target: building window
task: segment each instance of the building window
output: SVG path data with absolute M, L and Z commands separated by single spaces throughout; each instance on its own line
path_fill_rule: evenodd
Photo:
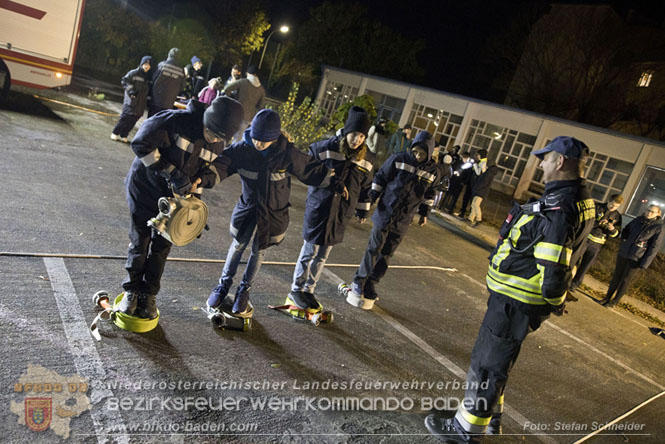
M 470 127 L 463 145 L 463 149 L 473 152 L 482 149 L 488 149 L 488 162 L 497 164 L 499 171 L 494 180 L 500 182 L 514 189 L 517 185 L 523 172 L 536 139 L 536 136 L 477 120 L 472 120 Z
M 368 90 L 364 93 L 374 98 L 375 107 L 377 112 L 377 119 L 382 119 L 391 120 L 396 123 L 400 121 L 401 114 L 405 105 L 406 101 L 399 98 Z
M 650 84 L 654 73 L 654 71 L 643 71 L 637 83 L 637 87 L 649 87 Z
M 358 95 L 358 88 L 330 81 L 328 81 L 326 85 L 325 91 L 319 107 L 323 117 L 329 120 L 335 112 L 342 104 L 353 101 L 353 99 Z
M 459 131 L 463 116 L 456 115 L 445 111 L 428 107 L 414 103 L 408 122 L 412 125 L 416 133 L 422 130 L 425 130 L 431 133 L 436 141 L 447 149 L 453 146 Z
M 645 171 L 636 190 L 631 198 L 626 214 L 633 217 L 637 217 L 643 214 L 649 205 L 655 205 L 659 206 L 665 215 L 665 170 L 658 168 L 648 166 Z

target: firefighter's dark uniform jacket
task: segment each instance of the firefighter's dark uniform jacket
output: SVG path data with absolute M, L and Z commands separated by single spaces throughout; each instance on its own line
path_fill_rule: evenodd
M 153 75 L 152 93 L 151 96 L 153 105 L 165 109 L 169 109 L 173 108 L 174 102 L 178 94 L 184 89 L 186 81 L 184 70 L 177 63 L 172 57 L 159 63 L 156 70 Z
M 598 244 L 605 244 L 608 237 L 614 238 L 618 236 L 620 232 L 622 220 L 621 214 L 615 210 L 610 211 L 608 208 L 606 203 L 596 204 L 596 221 L 592 230 L 588 237 L 589 240 Z M 615 227 L 611 230 L 606 226 L 610 223 Z
M 640 216 L 628 224 L 623 230 L 621 236 L 623 240 L 618 253 L 620 257 L 637 262 L 639 267 L 646 270 L 656 256 L 663 242 L 663 237 L 665 237 L 665 230 L 663 230 L 663 221 L 660 217 L 650 220 L 644 216 Z
M 192 183 L 199 177 L 202 181 L 196 192 L 200 194 L 203 188 L 210 188 L 221 180 L 211 164 L 223 150 L 223 143 L 208 144 L 204 138 L 203 129 L 203 116 L 205 105 L 192 99 L 185 110 L 165 110 L 148 119 L 139 129 L 131 144 L 132 149 L 136 155 L 126 179 L 127 196 L 130 212 L 139 214 L 146 220 L 159 214 L 157 202 L 160 197 L 173 195 L 165 178 L 160 175 L 160 166 L 168 162 L 190 178 Z
M 324 188 L 313 186 L 309 187 L 307 196 L 303 227 L 303 238 L 308 242 L 318 245 L 330 246 L 342 242 L 346 223 L 355 213 L 358 217 L 365 218 L 370 208 L 369 192 L 372 184 L 374 155 L 366 147 L 359 147 L 358 150 L 364 150 L 366 156 L 361 160 L 345 155 L 342 148 L 344 137 L 340 135 L 310 145 L 310 155 L 325 164 L 327 168 L 335 171 L 336 185 L 330 185 Z M 345 185 L 349 194 L 348 200 L 343 199 L 339 184 Z M 352 155 L 354 150 L 349 150 Z
M 591 230 L 595 219 L 594 201 L 589 197 L 587 188 L 582 180 L 569 180 L 565 181 L 552 181 L 546 184 L 543 197 L 537 201 L 540 205 L 540 213 L 530 214 L 519 207 L 513 209 L 500 231 L 500 239 L 491 256 L 486 282 L 491 295 L 500 295 L 519 302 L 522 310 L 546 314 L 564 302 L 566 293 L 571 281 L 571 268 L 578 258 L 580 245 L 584 242 Z
M 139 116 L 143 114 L 146 106 L 146 102 L 150 87 L 150 71 L 146 72 L 142 69 L 142 65 L 147 62 L 150 63 L 151 57 L 144 57 L 141 62 L 138 68 L 128 71 L 121 80 L 121 84 L 124 88 L 123 113 Z
M 376 172 L 369 195 L 372 201 L 380 198 L 372 219 L 374 226 L 383 229 L 387 229 L 396 233 L 405 234 L 416 212 L 421 216 L 427 217 L 434 202 L 435 188 L 440 181 L 440 169 L 432 158 L 432 146 L 428 151 L 428 160 L 422 163 L 418 163 L 411 151 L 394 154 L 388 158 L 380 169 Z
M 331 173 L 325 165 L 300 151 L 282 135 L 267 149 L 267 153 L 263 154 L 254 147 L 250 135 L 250 128 L 244 132 L 244 140 L 236 143 L 227 148 L 214 164 L 221 180 L 235 173 L 240 174 L 242 185 L 242 194 L 233 211 L 230 229 L 232 236 L 237 239 L 247 239 L 255 227 L 260 250 L 280 243 L 284 238 L 289 222 L 288 210 L 292 175 L 307 185 L 318 186 L 326 186 L 330 183 Z

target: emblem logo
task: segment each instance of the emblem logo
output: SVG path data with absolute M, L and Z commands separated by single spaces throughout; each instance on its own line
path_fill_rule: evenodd
M 46 430 L 50 426 L 52 415 L 52 398 L 25 398 L 25 420 L 26 424 L 31 430 L 39 432 Z

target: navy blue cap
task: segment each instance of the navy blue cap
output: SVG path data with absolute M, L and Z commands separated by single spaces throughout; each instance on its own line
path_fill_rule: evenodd
M 557 152 L 569 158 L 578 158 L 589 154 L 589 147 L 581 141 L 572 137 L 566 136 L 560 136 L 555 138 L 547 145 L 541 149 L 531 153 L 542 160 L 546 153 L 553 151 Z
M 250 137 L 257 140 L 267 142 L 277 140 L 281 134 L 281 122 L 279 114 L 275 111 L 271 109 L 263 109 L 256 114 L 251 123 L 250 130 Z

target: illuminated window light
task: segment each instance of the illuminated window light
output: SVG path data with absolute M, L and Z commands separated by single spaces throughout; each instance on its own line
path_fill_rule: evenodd
M 499 140 L 501 138 L 501 134 L 497 132 L 493 132 L 494 138 L 495 140 Z
M 638 88 L 639 87 L 649 87 L 651 81 L 654 73 L 654 71 L 645 71 L 644 73 L 643 71 L 637 83 Z
M 56 72 L 55 75 L 58 78 L 62 78 L 63 74 L 59 72 Z
M 429 113 L 427 115 L 428 118 L 432 118 L 433 116 L 433 114 Z

